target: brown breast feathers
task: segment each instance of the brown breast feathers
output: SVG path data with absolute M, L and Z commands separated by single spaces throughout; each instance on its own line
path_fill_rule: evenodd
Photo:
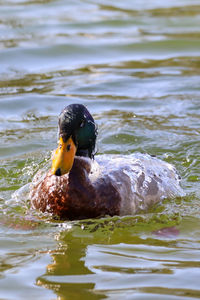
M 73 167 L 69 173 L 62 176 L 54 176 L 49 171 L 41 181 L 36 179 L 30 193 L 31 203 L 33 207 L 42 211 L 43 212 L 48 212 L 58 216 L 62 219 L 67 219 L 74 220 L 72 219 L 90 218 L 107 215 L 119 215 L 120 211 L 120 195 L 111 182 L 110 178 L 97 178 L 95 182 L 92 183 L 89 178 L 89 175 L 91 167 L 91 160 L 80 157 L 76 157 L 74 161 Z

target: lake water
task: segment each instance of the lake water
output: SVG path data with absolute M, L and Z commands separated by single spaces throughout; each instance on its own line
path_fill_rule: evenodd
M 200 299 L 200 186 L 199 182 L 200 114 L 200 0 L 125 0 L 78 0 L 0 0 L 0 207 L 0 299 L 116 299 L 173 300 Z M 57 141 L 57 117 L 63 107 L 70 103 L 84 103 L 94 116 L 99 128 L 98 155 L 109 153 L 124 154 L 139 152 L 152 154 L 175 165 L 182 178 L 182 186 L 188 196 L 172 200 L 166 200 L 145 213 L 136 216 L 118 217 L 69 222 L 56 221 L 49 216 L 30 210 L 28 201 L 22 192 L 17 198 L 15 191 L 29 183 L 37 171 L 48 163 Z

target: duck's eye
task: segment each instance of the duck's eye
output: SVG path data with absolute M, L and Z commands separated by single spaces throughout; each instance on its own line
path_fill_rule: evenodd
M 71 145 L 69 143 L 66 148 L 67 151 L 70 151 Z
M 78 126 L 81 128 L 85 125 L 85 121 L 81 121 L 80 125 Z

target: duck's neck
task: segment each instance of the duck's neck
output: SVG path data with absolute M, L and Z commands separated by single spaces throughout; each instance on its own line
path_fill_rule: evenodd
M 76 157 L 82 158 L 80 157 L 84 158 L 82 157 L 91 158 L 92 158 L 92 153 L 91 155 L 92 151 L 88 149 L 79 150 L 78 148 L 76 155 Z
M 88 182 L 88 174 L 90 173 L 91 167 L 91 161 L 90 159 L 85 157 L 75 156 L 75 157 L 74 161 L 73 166 L 69 174 L 69 180 L 71 180 L 73 182 L 77 180 L 83 184 L 89 183 Z

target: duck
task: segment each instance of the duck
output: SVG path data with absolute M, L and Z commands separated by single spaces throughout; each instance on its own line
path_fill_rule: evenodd
M 31 185 L 30 193 L 31 207 L 39 210 L 44 213 L 49 213 L 55 217 L 62 219 L 72 220 L 101 217 L 106 216 L 115 216 L 134 215 L 142 211 L 146 211 L 151 206 L 164 200 L 162 199 L 183 196 L 183 191 L 180 184 L 181 179 L 174 166 L 154 156 L 148 154 L 138 153 L 134 153 L 126 155 L 114 154 L 108 154 L 96 155 L 96 142 L 98 131 L 97 126 L 92 116 L 86 107 L 81 104 L 70 104 L 63 109 L 58 118 L 58 146 L 52 155 L 52 162 L 50 170 L 42 174 L 40 172 L 36 174 Z

